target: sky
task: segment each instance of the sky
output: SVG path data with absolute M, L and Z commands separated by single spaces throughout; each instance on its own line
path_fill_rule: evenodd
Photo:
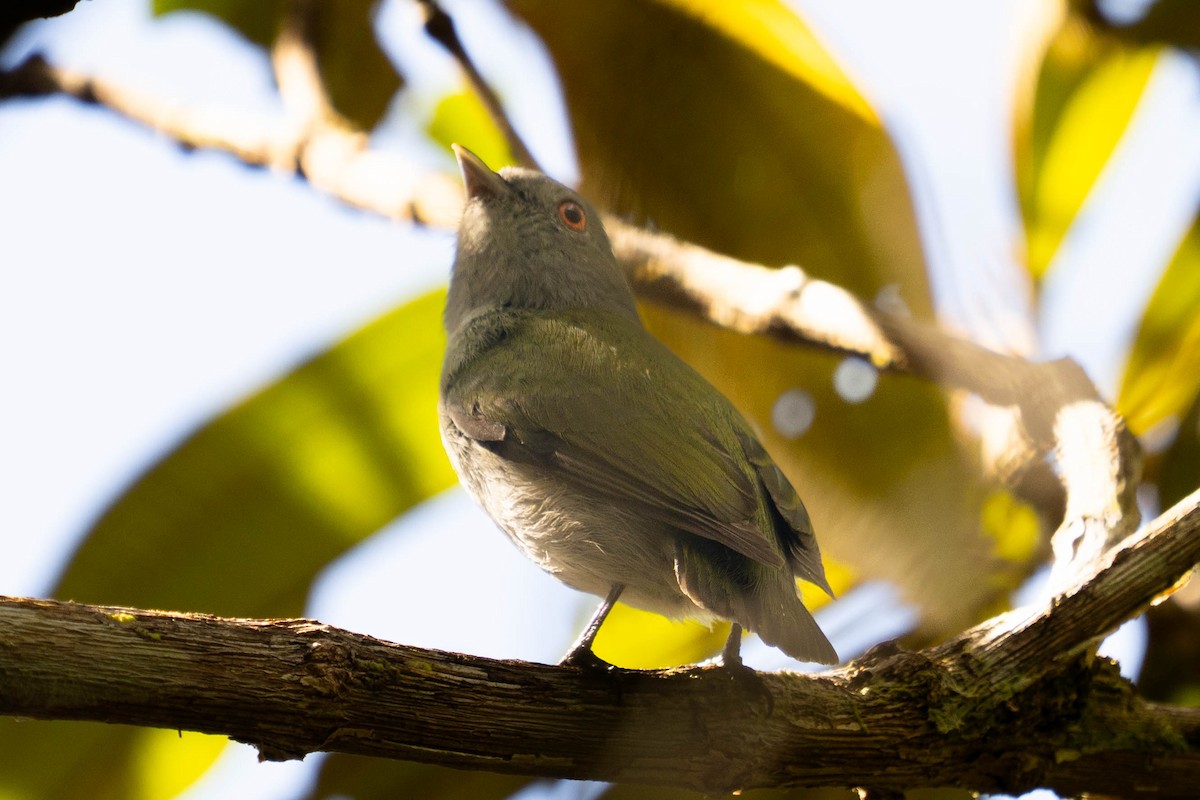
M 344 209 L 290 177 L 248 170 L 221 153 L 186 153 L 153 133 L 72 100 L 56 99 L 0 103 L 0 205 L 8 262 L 0 267 L 0 361 L 8 377 L 0 401 L 0 594 L 44 594 L 71 543 L 105 502 L 197 424 L 368 319 L 446 280 L 454 242 L 447 232 L 417 230 Z M 1146 102 L 1047 282 L 1048 314 L 1030 326 L 1026 286 L 1014 266 L 1019 227 L 1007 153 L 1012 87 L 1022 40 L 1041 0 L 915 0 L 803 0 L 796 4 L 883 115 L 901 150 L 917 196 L 939 306 L 948 319 L 985 340 L 1016 341 L 1045 356 L 1074 354 L 1104 390 L 1115 391 L 1121 354 L 1162 263 L 1189 222 L 1186 202 L 1200 188 L 1200 92 L 1195 72 L 1175 60 L 1155 73 Z M 313 589 L 308 615 L 398 641 L 505 657 L 556 660 L 595 601 L 563 588 L 525 561 L 458 491 L 435 499 L 333 565 Z M 56 63 L 93 72 L 188 103 L 219 103 L 257 112 L 277 107 L 265 58 L 205 18 L 188 14 L 151 22 L 142 0 L 104 0 L 33 27 L 3 55 L 5 65 L 37 48 Z M 547 111 L 558 92 L 537 41 L 513 28 L 490 4 L 450 2 L 466 44 L 508 101 L 515 122 L 550 173 L 569 182 L 576 174 L 566 120 Z M 414 5 L 396 0 L 384 4 L 378 27 L 412 86 L 377 144 L 405 149 L 418 168 L 452 170 L 452 159 L 423 141 L 415 119 L 456 83 L 453 65 L 421 35 Z M 909 620 L 888 587 L 870 586 L 822 613 L 821 621 L 844 656 L 901 632 Z M 258 798 L 290 797 L 310 776 L 306 764 L 258 765 L 250 748 L 229 748 L 219 769 L 188 793 L 190 800 L 221 796 L 222 787 L 254 780 Z M 456 549 L 475 554 L 423 582 L 397 579 L 394 564 L 443 562 L 446 530 L 456 530 Z M 749 647 L 749 663 L 770 668 L 777 651 Z M 384 596 L 386 609 L 438 608 L 437 615 L 374 613 Z M 1109 325 L 1085 324 L 1102 313 Z

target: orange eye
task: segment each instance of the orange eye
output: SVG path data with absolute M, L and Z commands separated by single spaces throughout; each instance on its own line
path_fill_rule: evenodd
M 569 229 L 576 231 L 582 231 L 586 228 L 587 222 L 587 217 L 585 212 L 579 203 L 571 200 L 566 200 L 559 204 L 558 209 L 558 213 L 561 220 Z

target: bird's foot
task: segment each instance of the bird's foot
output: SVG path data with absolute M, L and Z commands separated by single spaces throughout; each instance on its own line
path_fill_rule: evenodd
M 762 678 L 756 670 L 744 664 L 740 656 L 742 629 L 739 624 L 734 623 L 722 652 L 720 669 L 727 673 L 731 681 L 743 687 L 752 693 L 760 695 L 764 700 L 767 710 L 767 716 L 772 713 L 774 702 L 773 697 Z
M 574 667 L 586 670 L 608 672 L 615 669 L 615 665 L 605 661 L 596 655 L 589 646 L 576 646 L 559 662 L 559 666 Z

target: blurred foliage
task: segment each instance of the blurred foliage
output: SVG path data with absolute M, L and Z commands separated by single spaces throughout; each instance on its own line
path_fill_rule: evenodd
M 1102 0 L 1071 0 L 1072 8 L 1083 18 L 1105 28 L 1108 34 L 1128 42 L 1140 44 L 1163 44 L 1187 50 L 1200 50 L 1200 4 L 1192 0 L 1152 0 L 1140 4 L 1136 18 L 1127 22 L 1112 19 L 1105 9 L 1106 3 Z
M 1043 278 L 1065 235 L 1096 182 L 1130 122 L 1158 57 L 1158 48 L 1131 48 L 1097 34 L 1091 26 L 1074 17 L 1066 17 L 1050 38 L 1041 56 L 1035 91 L 1018 98 L 1015 146 L 1017 188 L 1025 224 L 1027 265 L 1034 278 Z
M 1156 479 L 1159 491 L 1159 502 L 1164 509 L 1170 507 L 1200 487 L 1200 395 L 1196 395 L 1190 408 L 1180 421 L 1174 437 L 1162 458 Z
M 724 253 L 771 265 L 795 263 L 866 298 L 899 298 L 913 315 L 930 319 L 932 307 L 914 208 L 900 159 L 872 107 L 809 28 L 779 0 L 578 0 L 506 0 L 547 46 L 563 84 L 586 192 L 607 208 Z M 435 293 L 399 307 L 208 423 L 147 471 L 96 522 L 63 575 L 56 597 L 259 617 L 300 613 L 311 582 L 324 565 L 423 499 L 454 483 L 436 433 L 436 387 L 444 341 L 439 320 L 443 296 Z M 921 636 L 946 636 L 995 608 L 1032 565 L 1047 525 L 1017 498 L 981 481 L 974 445 L 955 430 L 940 390 L 907 376 L 882 376 L 871 397 L 854 403 L 836 393 L 832 377 L 841 357 L 737 335 L 663 309 L 644 308 L 648 326 L 727 393 L 754 423 L 809 505 L 839 594 L 865 576 L 889 578 L 921 607 Z M 1159 0 L 1142 21 L 1120 28 L 1101 24 L 1089 0 L 1056 3 L 1061 15 L 1015 99 L 1014 166 L 1031 277 L 1041 279 L 1127 130 L 1164 44 L 1188 44 L 1200 29 L 1194 1 Z M 205 769 L 218 754 L 221 739 L 80 723 L 34 723 L 0 720 L 0 797 L 168 798 Z M 1164 504 L 1192 491 L 1200 477 L 1200 236 L 1193 224 L 1145 310 L 1117 401 L 1136 433 L 1157 437 L 1155 478 Z M 364 130 L 375 129 L 402 83 L 374 34 L 375 0 L 316 3 L 319 66 L 336 108 Z M 330 756 L 309 797 L 507 797 L 530 780 L 372 759 Z M 691 662 L 719 652 L 728 628 L 681 624 L 618 606 L 597 640 L 598 653 L 626 666 L 651 667 Z M 426 130 L 435 143 L 464 142 L 496 167 L 513 159 L 475 97 L 457 91 L 440 101 Z M 212 14 L 252 42 L 269 48 L 290 5 L 284 0 L 153 0 L 155 13 L 194 9 Z M 796 440 L 783 437 L 771 422 L 777 398 L 800 388 L 816 408 L 814 425 Z M 640 787 L 615 787 L 608 800 L 695 795 Z M 745 797 L 834 798 L 846 793 L 746 793 Z
M 382 120 L 393 98 L 402 85 L 401 76 L 378 42 L 374 28 L 374 20 L 379 0 L 339 0 L 335 2 L 301 2 L 282 0 L 153 0 L 154 13 L 160 15 L 176 11 L 199 11 L 213 15 L 254 44 L 269 49 L 277 37 L 287 14 L 296 9 L 313 15 L 314 44 L 318 67 L 333 106 L 339 113 L 364 130 L 371 130 Z
M 1200 485 L 1200 309 L 1200 220 L 1198 216 L 1175 252 L 1145 310 L 1127 362 L 1116 405 L 1135 434 L 1144 435 L 1148 442 L 1147 477 L 1158 485 L 1160 501 L 1164 508 L 1174 504 Z
M 440 320 L 445 292 L 434 292 L 391 311 L 200 428 L 135 481 L 94 523 L 54 590 L 54 595 L 82 601 L 206 612 L 231 616 L 293 616 L 301 614 L 312 579 L 327 563 L 416 504 L 456 482 L 440 442 L 436 414 L 437 388 L 445 339 Z
M 1167 266 L 1145 310 L 1127 362 L 1116 406 L 1136 434 L 1143 434 L 1164 421 L 1178 422 L 1200 390 L 1200 217 L 1197 217 Z
M 463 140 L 469 141 L 469 148 L 495 170 L 518 163 L 503 135 L 493 123 L 483 103 L 477 95 L 464 89 L 446 96 L 438 103 L 426 129 L 430 138 L 448 151 L 451 144 L 459 143 Z

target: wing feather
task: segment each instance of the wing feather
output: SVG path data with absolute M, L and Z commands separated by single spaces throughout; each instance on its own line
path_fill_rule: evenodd
M 646 518 L 719 543 L 763 565 L 778 567 L 787 563 L 785 545 L 774 533 L 759 475 L 742 454 L 745 423 L 724 397 L 633 322 L 615 315 L 583 311 L 551 316 L 504 311 L 507 328 L 502 336 L 495 333 L 496 320 L 483 320 L 491 347 L 474 349 L 472 360 L 450 366 L 443 387 L 443 409 L 464 434 L 508 459 L 545 466 L 547 473 L 597 497 L 598 501 L 624 504 Z

